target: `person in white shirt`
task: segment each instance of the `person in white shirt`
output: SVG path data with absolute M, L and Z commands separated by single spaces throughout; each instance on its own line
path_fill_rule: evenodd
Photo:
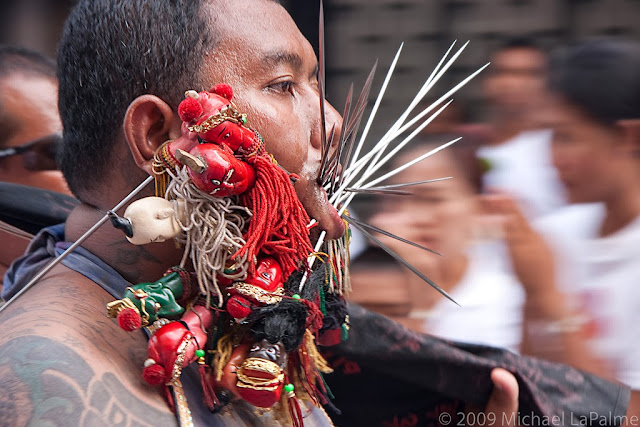
M 551 163 L 551 131 L 543 127 L 541 113 L 547 93 L 545 86 L 547 67 L 547 54 L 532 42 L 525 39 L 517 39 L 507 43 L 492 55 L 488 74 L 483 83 L 483 91 L 487 106 L 489 121 L 485 142 L 478 150 L 477 155 L 487 163 L 489 170 L 483 175 L 483 184 L 485 188 L 506 192 L 516 198 L 528 218 L 533 219 L 552 212 L 565 204 L 563 188 Z
M 554 132 L 552 150 L 553 162 L 566 189 L 571 206 L 539 221 L 536 225 L 554 249 L 553 253 L 546 249 L 540 235 L 534 232 L 512 201 L 497 199 L 492 207 L 493 213 L 502 213 L 512 255 L 529 256 L 529 265 L 523 265 L 534 280 L 526 283 L 524 353 L 546 357 L 624 382 L 634 390 L 640 390 L 640 206 L 640 45 L 614 39 L 595 39 L 567 47 L 551 56 L 549 82 L 553 95 L 549 109 L 550 125 Z M 640 413 L 640 403 L 636 396 L 631 403 L 632 412 Z
M 394 183 L 413 182 L 434 178 L 453 177 L 451 179 L 405 188 L 414 194 L 408 196 L 385 196 L 381 204 L 381 212 L 370 220 L 376 226 L 438 252 L 439 256 L 385 236 L 378 236 L 391 248 L 446 291 L 460 306 L 455 305 L 407 269 L 397 269 L 393 279 L 378 273 L 360 280 L 357 269 L 353 269 L 354 299 L 365 298 L 377 284 L 388 287 L 390 279 L 399 287 L 408 287 L 409 311 L 406 317 L 397 319 L 412 329 L 455 341 L 496 346 L 518 351 L 521 338 L 523 291 L 517 277 L 505 267 L 500 255 L 505 253 L 500 241 L 479 238 L 478 227 L 484 225 L 478 221 L 480 212 L 478 200 L 479 174 L 474 174 L 474 166 L 478 166 L 468 145 L 461 141 L 459 146 L 455 145 L 446 149 L 398 174 Z M 411 149 L 397 161 L 397 166 L 435 147 L 427 143 Z

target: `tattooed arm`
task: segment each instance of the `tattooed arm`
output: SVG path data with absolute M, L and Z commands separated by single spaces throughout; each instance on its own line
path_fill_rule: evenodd
M 76 425 L 80 426 L 109 425 L 135 426 L 150 425 L 176 425 L 175 419 L 158 390 L 145 384 L 141 378 L 141 370 L 146 354 L 146 340 L 141 332 L 129 333 L 123 331 L 105 315 L 105 305 L 112 299 L 110 295 L 84 277 L 63 267 L 57 267 L 53 272 L 4 311 L 0 317 L 0 382 L 4 389 L 0 396 L 0 425 L 22 426 L 27 425 Z

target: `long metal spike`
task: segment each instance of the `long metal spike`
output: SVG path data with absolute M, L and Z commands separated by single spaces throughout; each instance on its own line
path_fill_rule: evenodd
M 373 162 L 374 164 L 387 146 L 399 135 L 403 133 L 433 109 L 437 107 L 448 97 L 454 93 L 463 86 L 485 68 L 488 64 L 482 67 L 457 85 L 406 124 L 402 125 L 408 114 L 417 103 L 444 74 L 459 56 L 469 43 L 467 41 L 453 56 L 435 76 L 429 78 L 407 110 L 403 114 L 385 134 L 369 153 L 369 158 L 375 154 L 376 158 Z M 365 159 L 359 159 L 353 166 L 359 165 L 359 168 L 351 168 L 347 175 L 347 180 L 353 179 L 353 175 L 358 173 L 364 166 Z
M 324 155 L 321 159 L 320 171 L 318 180 L 323 186 L 327 179 L 327 165 L 331 163 L 331 159 L 328 155 Z M 329 152 L 330 148 L 333 144 L 333 142 L 335 135 L 335 125 L 333 125 L 330 135 L 326 142 L 327 148 L 326 154 Z
M 432 122 L 451 102 L 450 101 L 429 117 L 415 129 L 405 138 L 381 161 L 379 161 L 379 154 L 399 136 L 403 131 L 396 134 L 391 138 L 383 139 L 370 151 L 354 164 L 349 169 L 345 174 L 345 185 L 358 186 L 376 171 L 398 151 L 412 140 L 415 136 L 419 134 L 421 130 Z M 351 183 L 357 180 L 356 184 Z M 358 176 L 362 173 L 362 176 Z
M 331 157 L 327 170 L 327 177 L 324 183 L 324 185 L 326 185 L 330 187 L 333 185 L 333 181 L 334 177 L 337 172 L 339 164 L 338 152 L 336 150 Z
M 318 79 L 321 123 L 322 159 L 321 163 L 324 163 L 324 159 L 328 156 L 330 146 L 327 140 L 325 108 L 325 56 L 324 33 L 324 21 L 323 0 L 320 1 L 319 20 L 319 58 Z
M 353 219 L 345 215 L 343 217 L 347 222 L 360 230 L 364 235 L 368 237 L 382 249 L 428 284 L 448 299 L 457 305 L 460 306 L 451 296 L 434 282 L 422 273 L 387 246 L 369 232 L 366 228 L 362 227 L 353 221 Z
M 359 225 L 368 229 L 379 233 L 397 240 L 410 245 L 442 257 L 442 254 L 436 251 L 394 234 L 380 228 L 356 219 L 352 217 L 349 218 L 355 222 Z
M 368 168 L 363 173 L 359 180 L 357 182 L 356 186 L 360 186 L 371 176 L 398 153 L 401 149 L 414 139 L 420 132 L 434 120 L 435 120 L 444 109 L 454 101 L 452 100 L 441 107 L 438 111 L 433 114 L 419 126 L 415 129 L 380 161 L 379 155 L 382 154 L 382 150 L 378 152 L 375 158 L 371 162 Z
M 380 182 L 381 182 L 391 177 L 413 165 L 433 155 L 447 147 L 462 139 L 462 137 L 458 137 L 440 146 L 435 148 L 411 161 L 399 167 L 368 183 L 363 185 L 364 188 L 369 188 Z
M 489 62 L 483 66 L 467 77 L 462 81 L 448 91 L 415 117 L 408 122 L 399 129 L 395 133 L 400 134 L 404 132 L 420 120 L 427 114 L 435 108 L 437 108 L 444 100 L 448 98 L 456 92 L 474 78 L 487 67 L 491 64 Z
M 413 193 L 408 191 L 395 190 L 391 189 L 382 189 L 378 187 L 378 188 L 365 189 L 361 188 L 345 188 L 344 190 L 345 192 L 360 193 L 371 194 L 394 195 L 413 195 Z
M 456 42 L 454 41 L 440 61 L 425 82 L 406 109 L 391 127 L 385 134 L 381 141 L 388 135 L 393 135 L 396 131 L 405 121 L 408 116 L 418 104 L 443 75 L 465 49 L 469 42 L 465 43 L 451 59 L 447 63 L 442 70 L 440 68 Z M 370 163 L 372 165 L 379 165 L 378 161 L 389 144 L 384 144 Z M 389 139 L 394 141 L 395 137 Z M 395 135 L 399 136 L 400 132 Z
M 344 165 L 345 167 L 349 167 L 353 153 L 354 146 L 357 133 L 362 117 L 366 107 L 368 98 L 377 67 L 378 61 L 376 60 L 366 80 L 355 106 L 354 113 L 346 127 L 345 138 L 351 138 L 349 143 Z
M 377 60 L 376 60 L 365 82 L 355 107 L 354 114 L 350 116 L 342 135 L 347 143 L 346 154 L 342 163 L 346 169 L 349 166 L 355 145 L 357 134 L 365 109 L 377 66 Z M 344 170 L 343 169 L 336 187 L 341 187 L 345 176 Z M 335 186 L 332 192 L 335 192 Z
M 345 108 L 343 114 L 343 123 L 350 123 L 350 111 L 352 98 L 353 88 L 353 83 L 351 83 L 345 104 Z M 338 164 L 343 165 L 343 154 L 348 138 L 341 132 L 340 138 L 337 151 L 337 160 Z M 333 193 L 337 183 L 337 176 L 338 178 L 337 167 L 336 172 L 332 174 L 330 179 L 331 183 L 328 193 L 329 197 Z
M 367 178 L 377 170 L 382 164 L 390 159 L 392 155 L 414 138 L 420 131 L 426 125 L 446 107 L 445 104 L 439 111 L 435 113 L 407 137 L 391 152 L 386 156 L 384 160 L 375 165 L 370 166 L 363 174 L 354 186 L 360 188 L 369 188 L 376 185 L 379 182 L 387 178 L 404 169 L 400 169 L 396 171 L 388 173 L 383 177 L 364 184 Z M 345 203 L 348 205 L 353 197 L 353 194 L 346 196 L 342 194 L 344 187 L 351 183 L 356 175 L 352 175 L 347 181 L 334 195 L 335 200 L 330 200 L 333 202 L 344 202 L 345 197 L 350 199 Z M 371 155 L 372 152 L 364 156 L 363 159 Z M 414 163 L 409 162 L 409 166 Z M 364 165 L 359 166 L 361 169 Z M 416 162 L 421 160 L 416 160 Z
M 343 113 L 343 127 L 341 131 L 340 138 L 338 144 L 339 147 L 338 150 L 341 154 L 347 141 L 347 138 L 345 134 L 345 124 L 349 122 L 349 117 L 351 113 L 351 107 L 353 92 L 353 83 L 351 83 L 347 96 Z M 323 164 L 321 164 L 319 177 L 318 182 L 323 186 L 327 185 L 328 180 L 326 176 L 326 162 Z
M 410 182 L 406 183 L 392 184 L 380 186 L 370 187 L 367 189 L 372 190 L 380 190 L 398 188 L 402 187 L 413 186 L 430 183 L 451 179 L 453 177 L 442 177 L 444 178 L 439 178 L 420 181 Z
M 325 157 L 325 159 L 330 159 L 324 164 L 325 168 L 322 172 L 323 179 L 321 184 L 324 186 L 331 180 L 332 172 L 336 166 L 338 162 L 337 155 L 338 157 L 338 152 L 336 149 L 330 157 Z M 329 139 L 329 146 L 333 146 L 333 141 L 335 137 L 335 124 L 332 128 Z
M 441 70 L 440 68 L 455 44 L 455 40 L 436 67 L 416 95 L 408 107 L 403 113 L 375 145 L 370 154 L 375 153 L 377 159 L 372 162 L 376 163 L 378 158 L 381 156 L 387 145 L 410 126 L 408 125 L 403 126 L 401 130 L 398 130 L 404 122 L 409 114 L 420 101 L 439 80 L 465 49 L 469 42 L 465 43 L 447 62 Z M 442 101 L 438 101 L 430 106 L 428 111 L 436 107 Z M 356 164 L 362 163 L 365 159 L 359 160 Z M 419 116 L 421 118 L 426 112 Z M 411 123 L 415 123 L 416 119 Z
M 404 45 L 402 42 L 390 66 L 379 93 L 374 104 L 362 134 L 354 152 L 351 162 L 357 161 L 360 152 L 363 146 L 376 114 L 392 75 L 394 71 L 401 52 Z
M 353 95 L 354 85 L 355 84 L 351 83 L 348 91 L 342 116 L 343 120 L 343 127 L 340 137 L 339 144 L 342 145 L 346 142 L 347 138 L 345 134 L 346 127 L 350 123 L 351 107 Z
M 57 265 L 68 255 L 79 246 L 101 226 L 111 218 L 108 212 L 95 224 L 58 257 L 54 259 L 48 264 L 35 276 L 16 294 L 0 308 L 0 312 L 7 308 L 8 306 L 40 280 L 48 272 Z M 116 212 L 129 202 L 134 197 L 152 181 L 154 180 L 154 176 L 150 176 L 145 180 L 114 207 L 110 212 Z
M 343 165 L 345 165 L 345 168 L 349 165 L 351 154 L 355 144 L 358 129 L 360 125 L 362 115 L 360 117 L 355 124 L 353 131 L 349 136 L 349 140 L 347 144 L 348 148 Z M 337 183 L 337 188 L 343 187 L 343 183 L 345 179 L 346 173 L 345 175 L 346 169 L 343 169 L 343 171 L 341 172 L 339 181 Z M 336 193 L 335 187 L 332 192 L 332 195 Z
M 395 175 L 400 172 L 417 163 L 460 140 L 461 136 L 432 150 L 403 165 L 372 181 L 362 186 L 364 188 L 369 188 L 374 186 L 378 183 Z M 337 193 L 338 199 L 331 202 L 336 206 L 341 206 L 338 212 L 341 216 L 354 198 L 355 194 L 351 193 L 343 199 L 340 198 L 341 194 Z

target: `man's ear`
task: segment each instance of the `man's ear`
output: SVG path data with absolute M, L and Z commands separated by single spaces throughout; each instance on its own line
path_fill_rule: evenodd
M 166 102 L 154 95 L 142 95 L 131 102 L 125 114 L 123 126 L 124 134 L 133 158 L 138 167 L 145 170 L 148 174 L 152 174 L 152 165 L 154 154 L 158 147 L 169 139 L 176 138 L 180 135 L 180 121 Z
M 631 154 L 636 156 L 636 157 L 640 156 L 640 119 L 626 119 L 617 121 L 616 125 L 621 129 L 623 138 L 623 144 L 624 150 Z

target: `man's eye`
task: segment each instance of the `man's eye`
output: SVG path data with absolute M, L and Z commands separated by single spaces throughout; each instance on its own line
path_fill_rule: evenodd
M 292 94 L 293 82 L 289 80 L 285 80 L 280 82 L 274 83 L 270 85 L 269 86 L 270 89 L 276 92 L 284 94 L 288 93 Z

